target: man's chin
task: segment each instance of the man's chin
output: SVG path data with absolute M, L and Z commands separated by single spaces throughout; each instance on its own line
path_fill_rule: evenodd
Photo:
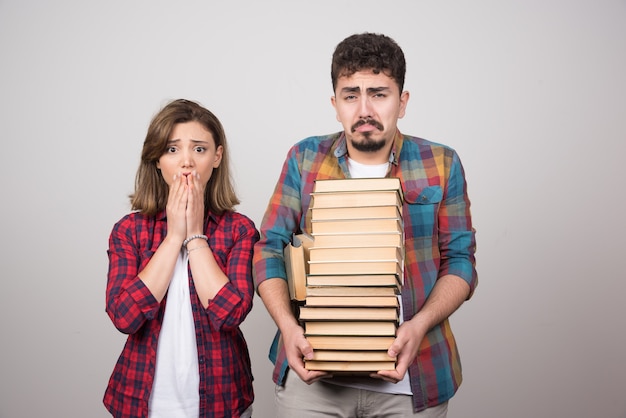
M 377 140 L 373 139 L 367 136 L 361 139 L 356 139 L 352 138 L 350 141 L 353 148 L 361 152 L 377 152 L 385 147 L 385 142 L 383 139 Z

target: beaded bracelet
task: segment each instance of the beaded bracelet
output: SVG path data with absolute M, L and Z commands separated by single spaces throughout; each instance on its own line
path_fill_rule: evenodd
M 193 240 L 196 239 L 201 238 L 207 241 L 208 241 L 208 237 L 206 235 L 198 234 L 199 235 L 194 235 L 189 237 L 184 240 L 182 245 L 185 249 L 186 248 L 188 243 Z

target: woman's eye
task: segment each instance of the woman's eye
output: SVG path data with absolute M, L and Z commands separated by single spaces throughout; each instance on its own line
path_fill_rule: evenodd
M 167 149 L 167 153 L 174 153 L 176 152 L 176 148 L 174 147 L 168 147 Z
M 207 149 L 204 147 L 196 147 L 195 150 L 196 152 L 201 153 L 205 151 Z

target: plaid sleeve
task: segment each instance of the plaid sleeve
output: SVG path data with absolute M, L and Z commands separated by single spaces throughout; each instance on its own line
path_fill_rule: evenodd
M 254 257 L 254 272 L 255 284 L 258 288 L 259 284 L 265 280 L 273 278 L 281 278 L 286 280 L 286 274 L 283 256 L 283 249 L 290 240 L 293 233 L 298 231 L 302 213 L 301 190 L 301 172 L 299 164 L 299 155 L 297 146 L 293 146 L 290 150 L 284 163 L 274 191 L 266 210 L 261 224 L 260 239 L 255 246 Z
M 472 225 L 470 209 L 470 203 L 467 192 L 467 186 L 463 168 L 460 160 L 456 152 L 449 150 L 448 156 L 450 167 L 448 179 L 439 213 L 439 245 L 441 253 L 441 264 L 439 272 L 439 276 L 450 274 L 458 276 L 465 280 L 471 288 L 470 295 L 472 294 L 477 284 L 477 274 L 475 268 L 475 252 L 476 248 L 475 231 Z
M 109 265 L 106 295 L 106 311 L 116 328 L 123 333 L 130 334 L 137 332 L 146 320 L 153 319 L 159 310 L 159 303 L 144 284 L 137 276 L 140 263 L 140 251 L 134 239 L 133 217 L 126 216 L 115 225 L 109 239 L 108 255 L 109 259 Z
M 254 293 L 254 286 L 252 276 L 252 257 L 254 244 L 259 240 L 259 234 L 253 222 L 242 214 L 232 213 L 227 216 L 223 217 L 218 226 L 210 234 L 211 247 L 218 263 L 222 264 L 229 281 L 208 304 L 207 311 L 212 326 L 217 330 L 236 329 L 244 320 L 251 310 Z

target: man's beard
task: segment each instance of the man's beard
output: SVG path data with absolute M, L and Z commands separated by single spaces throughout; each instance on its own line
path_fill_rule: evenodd
M 354 139 L 350 139 L 352 146 L 357 150 L 363 152 L 377 152 L 385 146 L 385 142 L 384 138 L 379 140 L 372 139 L 372 132 L 361 132 L 361 135 L 365 138 L 359 142 Z M 361 119 L 351 127 L 351 133 L 354 134 L 357 128 L 365 124 L 368 124 L 373 126 L 382 132 L 384 129 L 383 125 L 377 121 L 371 118 Z
M 369 132 L 363 134 L 364 138 L 361 142 L 354 139 L 351 139 L 350 141 L 352 145 L 357 151 L 366 152 L 377 152 L 385 146 L 385 140 L 383 139 L 378 140 L 372 139 Z

